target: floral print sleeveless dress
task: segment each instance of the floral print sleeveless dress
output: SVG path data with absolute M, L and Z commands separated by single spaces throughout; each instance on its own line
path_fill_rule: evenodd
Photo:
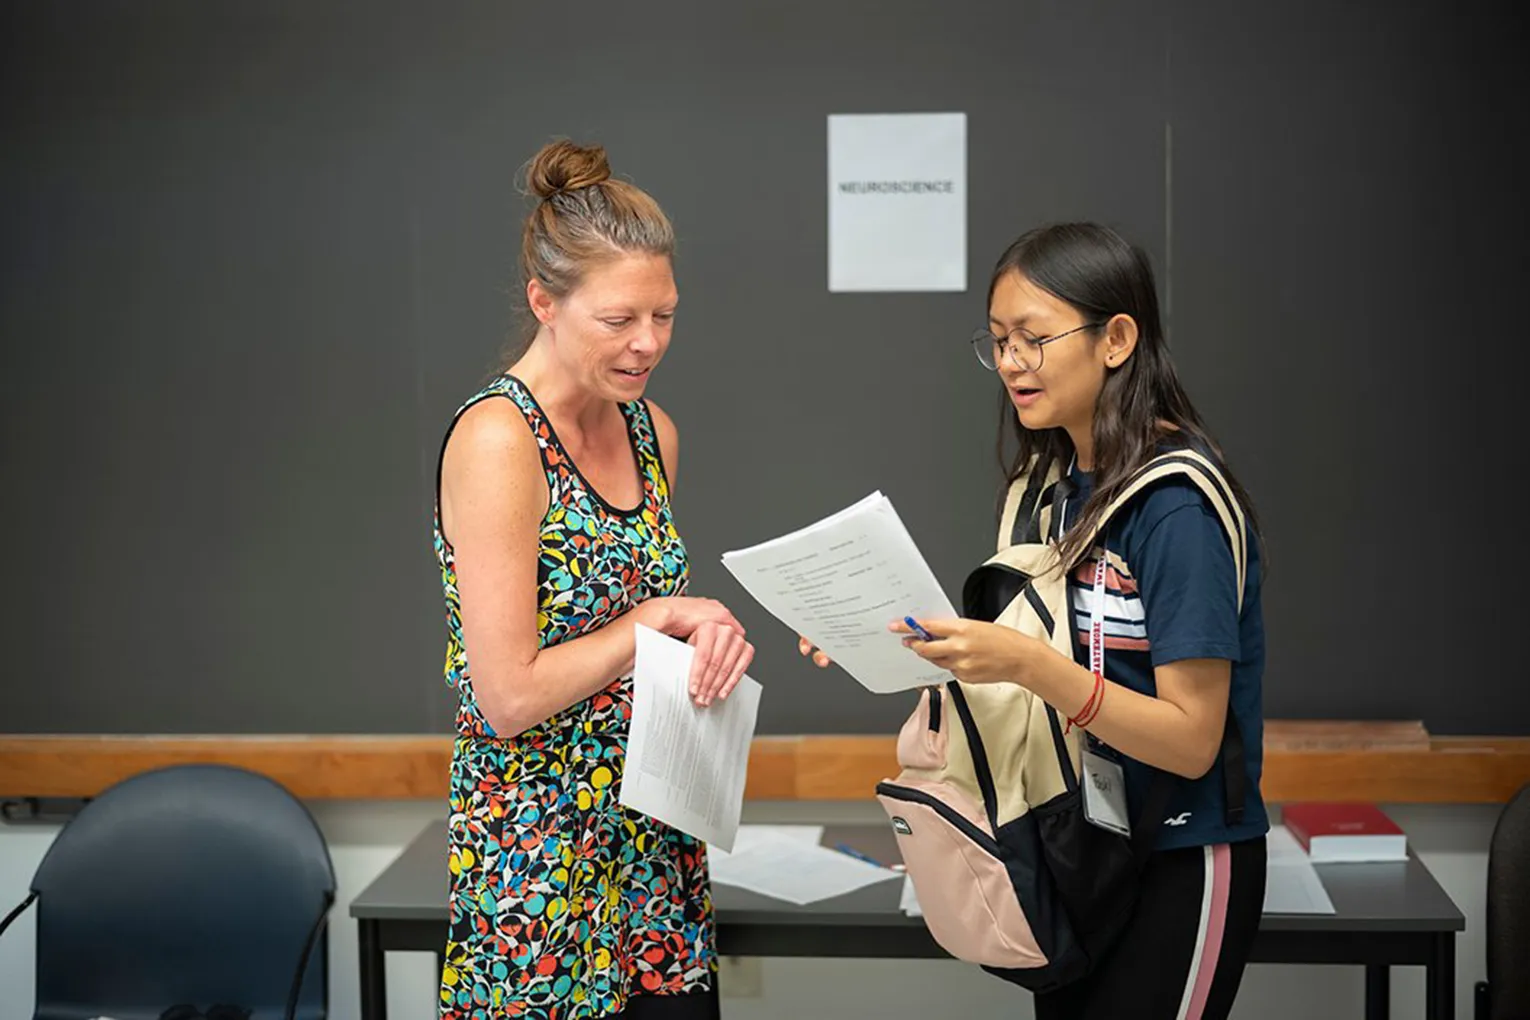
M 712 989 L 716 965 L 714 931 L 704 844 L 617 803 L 632 706 L 630 676 L 515 737 L 497 737 L 476 706 L 463 640 L 453 550 L 442 533 L 438 500 L 433 531 L 446 599 L 449 636 L 444 675 L 459 697 L 451 775 L 449 825 L 450 929 L 440 994 L 440 1018 L 453 1020 L 529 1017 L 557 1020 L 600 1017 L 621 1011 L 631 994 L 692 994 Z M 682 594 L 688 580 L 687 552 L 673 525 L 665 474 L 651 416 L 642 401 L 621 406 L 643 482 L 642 502 L 630 511 L 611 506 L 581 477 L 528 388 L 508 374 L 494 381 L 457 412 L 487 398 L 509 398 L 521 410 L 537 439 L 550 491 L 549 509 L 542 523 L 539 558 L 539 643 L 544 648 L 598 629 L 647 599 Z

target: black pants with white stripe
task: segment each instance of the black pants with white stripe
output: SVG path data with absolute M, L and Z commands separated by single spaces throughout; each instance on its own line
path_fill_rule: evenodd
M 1057 991 L 1035 996 L 1036 1020 L 1100 1020 L 1129 1017 L 1135 1020 L 1225 1020 L 1232 1006 L 1262 913 L 1266 872 L 1266 844 L 1263 837 L 1239 843 L 1156 852 L 1149 856 L 1134 918 L 1121 939 L 1088 977 Z

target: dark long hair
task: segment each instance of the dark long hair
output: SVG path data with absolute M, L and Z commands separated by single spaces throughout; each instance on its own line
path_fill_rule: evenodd
M 1204 447 L 1219 464 L 1254 533 L 1259 529 L 1252 501 L 1231 471 L 1179 380 L 1168 351 L 1160 317 L 1153 273 L 1147 255 L 1110 229 L 1093 223 L 1065 223 L 1036 228 L 1016 240 L 997 261 L 989 290 L 989 303 L 999 279 L 1017 270 L 1026 280 L 1074 308 L 1087 321 L 1103 323 L 1119 313 L 1133 317 L 1139 333 L 1133 354 L 1119 367 L 1109 369 L 1095 408 L 1093 438 L 1095 485 L 1074 527 L 1062 538 L 1061 553 L 1064 563 L 1072 568 L 1089 552 L 1086 540 L 1103 510 L 1120 494 L 1131 475 L 1156 454 L 1166 438 Z M 999 456 L 1008 486 L 1029 469 L 1043 475 L 1055 464 L 1067 465 L 1075 450 L 1063 427 L 1034 431 L 1023 428 L 1007 395 L 1001 405 Z M 1019 449 L 1006 463 L 1006 419 Z

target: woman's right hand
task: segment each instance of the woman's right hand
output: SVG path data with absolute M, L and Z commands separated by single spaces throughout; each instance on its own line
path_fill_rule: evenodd
M 799 635 L 799 652 L 804 656 L 810 656 L 815 665 L 821 668 L 825 668 L 832 664 L 832 660 L 822 651 L 815 648 L 807 638 Z
M 684 640 L 695 648 L 688 689 L 694 702 L 703 707 L 710 705 L 714 699 L 727 698 L 744 674 L 754 656 L 754 648 L 745 638 L 744 628 L 728 609 L 716 600 L 688 597 L 668 597 L 646 601 L 633 612 L 634 620 L 670 636 Z

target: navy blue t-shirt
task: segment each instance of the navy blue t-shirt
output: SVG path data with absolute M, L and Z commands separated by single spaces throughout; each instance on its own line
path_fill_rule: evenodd
M 1220 755 L 1210 772 L 1196 780 L 1177 778 L 1156 847 L 1162 850 L 1237 841 L 1262 836 L 1268 829 L 1268 816 L 1258 788 L 1262 765 L 1262 677 L 1265 651 L 1258 542 L 1250 535 L 1243 608 L 1237 609 L 1235 565 L 1225 531 L 1205 495 L 1187 478 L 1171 477 L 1140 491 L 1108 524 L 1105 544 L 1108 551 L 1104 621 L 1106 679 L 1156 697 L 1154 667 L 1186 659 L 1228 659 L 1232 664 L 1230 702 L 1243 741 L 1245 761 L 1244 808 L 1242 823 L 1230 828 L 1225 821 L 1224 767 Z M 1075 610 L 1074 648 L 1077 661 L 1087 667 L 1096 562 L 1092 555 L 1073 573 L 1072 593 Z M 1138 762 L 1120 756 L 1123 764 L 1131 816 L 1136 818 L 1154 771 Z M 1074 469 L 1070 475 L 1078 491 L 1067 501 L 1064 519 L 1071 528 L 1093 488 L 1091 474 Z

